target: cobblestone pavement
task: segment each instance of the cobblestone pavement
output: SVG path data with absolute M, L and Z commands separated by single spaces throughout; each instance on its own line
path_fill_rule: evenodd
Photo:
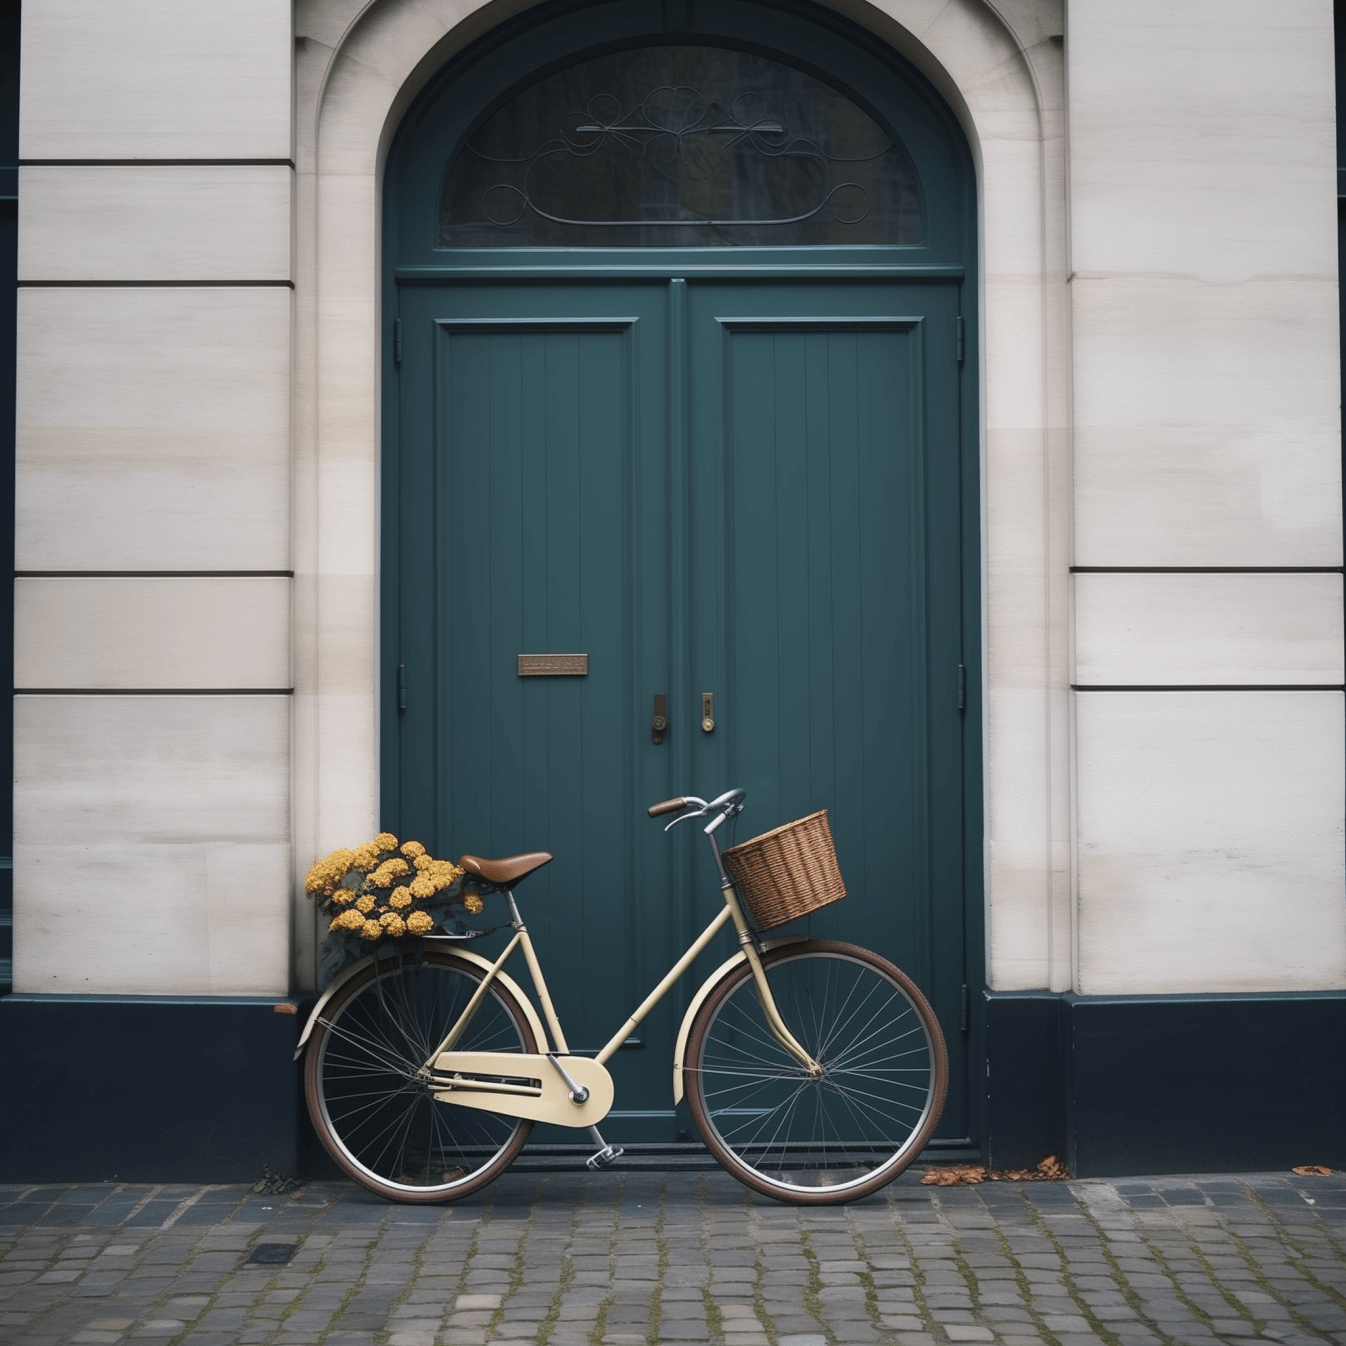
M 1005 1346 L 1239 1342 L 1346 1343 L 1346 1178 L 1287 1175 L 925 1188 L 909 1173 L 880 1195 L 848 1207 L 800 1210 L 753 1197 L 722 1173 L 510 1174 L 477 1198 L 448 1207 L 393 1207 L 341 1183 L 316 1183 L 287 1197 L 256 1196 L 246 1187 L 55 1186 L 0 1189 L 0 1336 L 7 1343 L 323 1343 L 333 1346 L 466 1346 L 489 1341 L 578 1346 L 711 1342 L 719 1346 L 819 1346 L 879 1342 L 902 1346 L 997 1341 Z M 268 1243 L 294 1254 L 284 1266 L 248 1263 Z

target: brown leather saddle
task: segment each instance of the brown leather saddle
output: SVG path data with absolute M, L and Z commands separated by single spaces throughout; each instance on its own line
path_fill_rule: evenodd
M 458 862 L 463 869 L 492 885 L 506 888 L 511 887 L 552 860 L 552 853 L 534 852 L 493 860 L 470 855 L 463 855 Z

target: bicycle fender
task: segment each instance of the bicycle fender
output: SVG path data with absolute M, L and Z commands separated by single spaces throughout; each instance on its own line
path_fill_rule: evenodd
M 676 1043 L 673 1066 L 673 1094 L 675 1106 L 683 1100 L 683 1061 L 692 1023 L 702 1005 L 727 974 L 739 964 L 746 961 L 746 956 L 740 949 L 716 969 L 701 986 L 691 1000 L 681 1024 Z M 787 936 L 775 940 L 765 941 L 762 946 L 763 952 L 792 943 L 805 942 L 809 936 Z
M 307 1042 L 323 1010 L 335 994 L 356 974 L 375 961 L 372 954 L 351 965 L 340 973 L 314 1006 L 302 1032 L 294 1056 L 296 1062 L 302 1055 Z M 503 970 L 496 975 L 496 980 L 512 994 L 528 1020 L 540 1049 L 545 1050 L 551 1045 L 541 1020 L 531 1001 L 513 979 Z M 469 951 L 455 948 L 447 951 L 455 958 L 474 965 L 483 971 L 489 971 L 493 965 L 492 961 Z

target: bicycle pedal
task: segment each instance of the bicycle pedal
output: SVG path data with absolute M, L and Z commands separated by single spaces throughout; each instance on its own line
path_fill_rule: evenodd
M 586 1166 L 591 1170 L 596 1171 L 609 1167 L 624 1155 L 624 1148 L 605 1145 L 603 1149 L 589 1158 L 586 1162 Z

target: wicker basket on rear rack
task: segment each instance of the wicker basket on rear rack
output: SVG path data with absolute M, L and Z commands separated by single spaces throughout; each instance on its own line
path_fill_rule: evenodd
M 843 898 L 846 893 L 831 834 L 827 811 L 823 810 L 723 851 L 723 860 L 759 931 L 769 931 Z

